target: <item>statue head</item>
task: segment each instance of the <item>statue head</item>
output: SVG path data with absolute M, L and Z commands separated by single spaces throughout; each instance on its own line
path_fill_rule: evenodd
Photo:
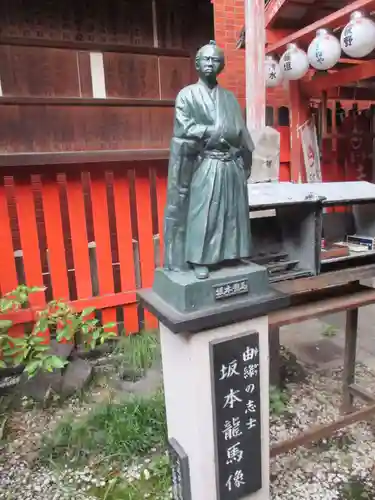
M 225 65 L 224 52 L 217 46 L 215 41 L 210 41 L 210 43 L 200 48 L 197 53 L 196 58 L 196 69 L 201 79 L 209 83 L 213 83 L 216 82 L 216 78 L 221 72 L 224 68 Z

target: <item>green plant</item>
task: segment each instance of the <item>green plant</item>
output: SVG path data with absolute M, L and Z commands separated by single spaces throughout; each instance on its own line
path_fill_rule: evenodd
M 97 498 L 103 500 L 116 500 L 120 499 L 135 500 L 143 500 L 147 498 L 154 500 L 163 500 L 170 497 L 170 491 L 172 484 L 172 476 L 169 458 L 167 454 L 163 454 L 152 459 L 140 469 L 139 478 L 130 482 L 118 477 L 109 479 L 104 487 L 100 488 L 95 488 L 90 492 Z
M 283 414 L 286 410 L 287 404 L 289 398 L 287 393 L 274 386 L 270 386 L 269 394 L 270 408 L 270 414 L 272 415 L 279 416 Z
M 37 317 L 31 332 L 21 337 L 12 337 L 8 335 L 9 328 L 13 325 L 11 321 L 5 320 L 0 320 L 0 350 L 2 357 L 0 366 L 4 367 L 14 365 L 25 365 L 25 370 L 29 377 L 34 376 L 39 370 L 51 372 L 56 369 L 62 369 L 68 362 L 52 352 L 45 335 L 47 330 L 56 334 L 56 340 L 76 343 L 78 338 L 86 349 L 93 349 L 99 343 L 103 343 L 108 339 L 117 335 L 112 330 L 115 326 L 115 322 L 101 325 L 97 319 L 92 317 L 95 308 L 86 308 L 79 314 L 67 303 L 55 300 L 48 303 L 45 309 L 37 313 Z M 0 313 L 13 312 L 29 304 L 29 294 L 45 290 L 37 287 L 28 288 L 23 284 L 0 299 Z
M 145 372 L 149 369 L 160 354 L 160 346 L 158 337 L 155 332 L 142 332 L 141 334 L 125 336 L 121 338 L 115 350 L 115 354 L 119 355 L 118 360 L 118 369 L 119 373 L 128 371 L 129 377 L 137 378 L 143 376 Z
M 329 338 L 334 337 L 336 336 L 339 330 L 338 328 L 333 325 L 328 325 L 322 333 L 322 335 Z
M 370 472 L 365 472 L 364 474 L 358 475 L 354 474 L 349 477 L 346 481 L 338 485 L 339 500 L 373 500 L 375 497 L 375 485 L 373 477 Z
M 79 420 L 68 419 L 59 424 L 54 430 L 52 434 L 43 439 L 41 454 L 42 459 L 49 461 L 67 460 L 76 463 L 88 463 L 95 459 L 99 465 L 105 462 L 114 462 L 125 463 L 147 454 L 154 448 L 159 448 L 164 446 L 166 438 L 166 424 L 163 394 L 161 392 L 149 399 L 131 398 L 120 403 L 108 402 L 93 409 L 86 417 Z

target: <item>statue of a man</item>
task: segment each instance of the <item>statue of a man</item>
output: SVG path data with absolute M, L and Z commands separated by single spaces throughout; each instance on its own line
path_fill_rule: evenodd
M 174 134 L 171 144 L 168 178 L 168 195 L 165 219 L 165 249 L 164 268 L 172 270 L 182 270 L 193 268 L 197 278 L 204 279 L 208 277 L 210 269 L 227 261 L 233 261 L 250 256 L 250 230 L 247 182 L 250 172 L 254 145 L 244 122 L 240 107 L 234 95 L 218 85 L 217 77 L 224 68 L 224 55 L 222 50 L 216 46 L 214 41 L 199 50 L 196 57 L 196 68 L 199 75 L 198 82 L 181 90 L 176 100 L 174 130 Z

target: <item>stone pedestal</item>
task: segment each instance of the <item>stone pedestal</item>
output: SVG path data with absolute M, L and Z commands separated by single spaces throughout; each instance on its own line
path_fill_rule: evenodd
M 168 432 L 173 468 L 174 500 L 269 500 L 269 385 L 268 312 L 288 306 L 289 298 L 273 290 L 267 281 L 264 267 L 249 264 L 219 271 L 203 282 L 197 282 L 192 273 L 173 273 L 157 270 L 153 289 L 139 291 L 138 295 L 143 305 L 159 319 Z
M 269 401 L 268 358 L 268 322 L 266 316 L 258 318 L 208 330 L 197 334 L 183 334 L 177 335 L 162 324 L 160 326 L 165 397 L 169 438 L 176 439 L 187 455 L 189 460 L 191 500 L 225 500 L 234 499 L 269 500 Z M 259 332 L 259 368 L 260 420 L 254 424 L 260 426 L 261 439 L 260 456 L 257 450 L 242 450 L 242 441 L 245 432 L 260 431 L 255 427 L 251 429 L 243 428 L 243 424 L 251 418 L 251 412 L 245 414 L 246 406 L 242 406 L 240 413 L 243 421 L 239 431 L 242 435 L 237 436 L 235 431 L 232 438 L 227 440 L 228 450 L 239 442 L 237 456 L 227 468 L 219 470 L 219 453 L 221 453 L 221 462 L 226 461 L 225 451 L 218 449 L 218 438 L 225 428 L 219 428 L 215 407 L 215 375 L 212 363 L 212 344 L 241 336 L 246 336 L 253 332 Z M 256 492 L 237 497 L 235 492 L 245 485 L 239 484 L 248 480 L 252 473 L 244 456 L 244 452 L 250 452 L 255 467 L 261 464 L 261 487 Z M 225 484 L 230 480 L 231 491 L 227 490 L 227 497 L 220 493 L 220 484 Z M 243 402 L 247 393 L 243 391 L 234 395 Z M 233 478 L 238 470 L 242 473 L 237 477 Z M 248 393 L 249 401 L 253 395 Z M 244 388 L 248 383 L 244 380 Z

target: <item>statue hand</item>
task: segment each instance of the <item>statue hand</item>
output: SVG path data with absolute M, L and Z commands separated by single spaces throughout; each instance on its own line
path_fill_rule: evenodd
M 215 126 L 213 125 L 209 125 L 206 130 L 205 135 L 206 138 L 210 138 L 215 134 L 216 130 Z

